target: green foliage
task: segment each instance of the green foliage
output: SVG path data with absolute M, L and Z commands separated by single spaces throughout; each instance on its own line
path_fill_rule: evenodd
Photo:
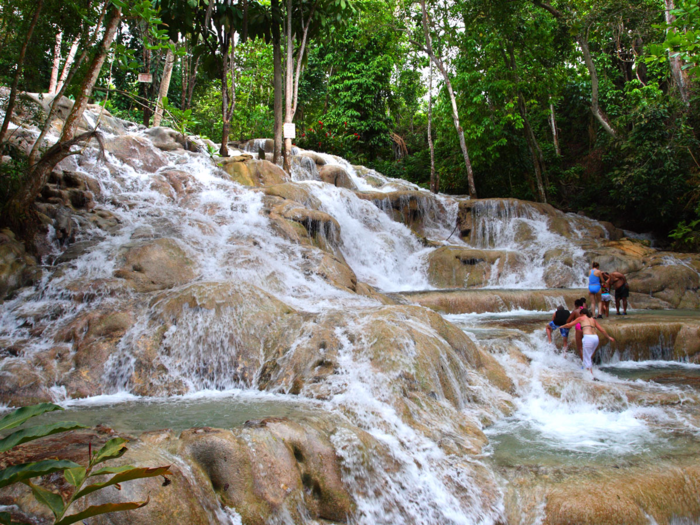
M 90 447 L 88 466 L 85 467 L 68 460 L 48 460 L 11 466 L 0 471 L 0 488 L 19 482 L 26 484 L 32 491 L 34 498 L 43 505 L 49 508 L 54 516 L 54 525 L 68 525 L 102 514 L 136 509 L 146 505 L 148 500 L 144 501 L 97 505 L 90 506 L 79 512 L 67 515 L 68 511 L 75 502 L 94 492 L 128 481 L 170 474 L 169 467 L 137 468 L 129 466 L 95 468 L 100 464 L 123 456 L 127 450 L 126 446 L 127 440 L 120 438 L 112 438 L 98 451 L 93 454 Z M 73 422 L 60 422 L 55 424 L 34 426 L 13 432 L 0 441 L 0 453 L 19 445 L 58 433 L 87 427 Z M 9 430 L 22 425 L 30 419 L 47 412 L 64 409 L 51 403 L 43 403 L 38 405 L 18 409 L 5 416 L 0 422 L 0 430 Z M 57 472 L 62 472 L 67 482 L 76 488 L 73 493 L 66 501 L 62 496 L 32 482 L 31 480 Z M 0 513 L 0 523 L 7 524 L 12 523 L 10 513 Z M 107 475 L 112 475 L 109 479 L 86 484 L 88 480 Z
M 168 97 L 164 97 L 161 101 L 164 111 L 166 111 L 168 116 L 168 123 L 184 137 L 187 135 L 187 130 L 197 124 L 197 122 L 192 115 L 192 109 L 182 110 L 174 106 L 169 102 Z
M 667 30 L 666 37 L 663 42 L 650 44 L 647 51 L 649 62 L 666 62 L 669 55 L 680 58 L 685 64 L 684 68 L 692 75 L 700 76 L 700 6 L 696 0 L 675 0 L 675 9 L 670 12 L 674 19 L 670 24 L 666 23 L 662 27 Z
M 357 150 L 360 139 L 359 133 L 355 132 L 348 128 L 347 123 L 343 123 L 339 128 L 332 128 L 324 125 L 323 121 L 318 121 L 316 125 L 301 133 L 297 140 L 297 145 L 305 149 L 320 151 L 344 157 L 352 157 Z
M 21 187 L 25 178 L 28 168 L 28 161 L 25 155 L 13 148 L 8 151 L 2 152 L 11 154 L 11 161 L 0 163 L 0 215 L 4 212 L 6 205 L 9 201 L 11 196 L 15 194 Z
M 669 237 L 674 240 L 674 249 L 682 251 L 697 251 L 700 247 L 700 218 L 687 223 L 682 221 L 669 233 Z

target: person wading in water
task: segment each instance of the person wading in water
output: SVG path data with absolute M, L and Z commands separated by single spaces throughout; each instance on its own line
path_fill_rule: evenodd
M 629 286 L 625 275 L 618 271 L 615 271 L 610 274 L 610 288 L 615 290 L 615 300 L 617 315 L 620 315 L 620 304 L 622 301 L 623 311 L 622 315 L 627 315 L 627 308 L 629 293 Z
M 589 280 L 588 290 L 589 288 L 589 303 L 592 308 L 592 313 L 595 318 L 596 314 L 596 306 L 601 300 L 601 283 L 602 273 L 599 269 L 599 263 L 593 262 L 591 271 L 588 276 Z M 602 318 L 599 308 L 598 309 L 598 318 Z
M 549 343 L 552 343 L 552 332 L 558 328 L 560 329 L 563 340 L 563 350 L 565 353 L 568 349 L 568 341 L 569 329 L 564 329 L 560 327 L 565 324 L 570 316 L 570 312 L 563 306 L 558 306 L 556 312 L 553 314 L 552 321 L 547 325 L 546 330 Z
M 599 344 L 599 336 L 594 332 L 597 330 L 604 334 L 610 341 L 615 342 L 614 338 L 610 336 L 592 315 L 588 309 L 581 309 L 581 314 L 579 318 L 561 327 L 562 328 L 570 328 L 579 322 L 581 326 L 583 334 L 583 356 L 582 354 L 583 366 L 593 375 L 593 369 L 592 358 Z
M 575 307 L 569 316 L 566 323 L 570 323 L 576 319 L 580 318 L 582 308 L 585 308 L 586 304 L 585 298 L 575 299 L 574 305 Z M 581 330 L 581 326 L 577 323 L 575 326 L 575 342 L 578 353 L 582 359 L 582 344 L 583 334 Z

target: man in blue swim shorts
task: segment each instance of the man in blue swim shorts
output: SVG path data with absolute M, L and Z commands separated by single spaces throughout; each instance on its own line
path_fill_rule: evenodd
M 570 313 L 564 306 L 558 306 L 557 311 L 553 314 L 552 321 L 547 325 L 546 330 L 549 343 L 552 343 L 552 332 L 558 328 L 562 336 L 564 344 L 563 349 L 565 353 L 568 349 L 568 342 L 569 328 L 559 328 L 566 323 Z

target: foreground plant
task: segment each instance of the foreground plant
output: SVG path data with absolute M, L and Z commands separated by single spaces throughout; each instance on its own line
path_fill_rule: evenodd
M 121 488 L 119 484 L 128 481 L 153 477 L 169 474 L 169 466 L 151 468 L 147 467 L 136 468 L 130 465 L 97 468 L 100 464 L 123 456 L 127 450 L 126 446 L 127 440 L 122 438 L 113 438 L 94 454 L 89 444 L 89 461 L 87 467 L 68 460 L 46 460 L 15 465 L 0 471 L 0 488 L 22 482 L 30 488 L 36 500 L 50 509 L 54 516 L 54 525 L 69 525 L 101 514 L 138 509 L 148 504 L 149 500 L 141 501 L 103 504 L 90 506 L 79 512 L 67 514 L 75 502 L 92 493 L 110 486 Z M 51 424 L 34 426 L 18 430 L 0 440 L 0 452 L 6 452 L 22 444 L 55 434 L 88 427 L 74 422 L 60 422 Z M 64 409 L 52 403 L 44 403 L 32 406 L 20 408 L 0 419 L 0 431 L 5 431 L 21 426 L 30 419 L 45 413 Z M 33 483 L 32 479 L 50 474 L 61 471 L 67 482 L 76 488 L 66 501 L 62 496 Z M 0 512 L 0 524 L 7 525 L 12 524 L 10 512 Z M 96 482 L 92 478 L 110 475 L 109 480 Z M 167 477 L 164 485 L 168 484 Z

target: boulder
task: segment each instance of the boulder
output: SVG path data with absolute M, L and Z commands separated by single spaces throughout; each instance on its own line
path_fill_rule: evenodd
M 326 165 L 326 161 L 322 156 L 315 152 L 303 150 L 298 153 L 298 156 L 310 158 L 318 167 L 324 166 Z
M 262 160 L 252 159 L 246 163 L 252 179 L 256 182 L 255 186 L 262 187 L 277 185 L 290 181 L 290 177 L 278 166 L 266 160 Z
M 169 395 L 186 392 L 190 388 L 200 389 L 205 388 L 222 389 L 236 386 L 249 388 L 255 385 L 258 370 L 262 362 L 283 354 L 293 344 L 294 328 L 299 318 L 294 310 L 255 286 L 232 282 L 222 283 L 193 283 L 175 292 L 162 292 L 151 301 L 149 322 L 140 330 L 132 335 L 133 341 L 128 351 L 133 362 L 128 379 L 134 392 L 140 395 Z
M 5 298 L 17 289 L 31 284 L 37 280 L 41 274 L 41 270 L 37 265 L 36 259 L 27 253 L 24 244 L 18 241 L 13 233 L 8 229 L 4 229 L 0 231 L 0 300 Z
M 299 203 L 305 207 L 316 210 L 321 208 L 321 203 L 313 194 L 308 186 L 291 183 L 286 183 L 265 187 L 263 191 L 266 195 L 271 196 L 278 197 Z
M 349 175 L 341 166 L 333 165 L 324 165 L 318 170 L 321 181 L 337 186 L 353 190 L 357 190 L 356 186 Z
M 126 135 L 112 138 L 105 141 L 105 149 L 126 165 L 130 166 L 135 169 L 152 173 L 167 165 L 167 161 L 160 151 L 154 148 L 153 144 L 147 139 L 133 135 Z
M 517 252 L 512 252 L 488 250 L 479 250 L 448 246 L 444 246 L 430 253 L 428 257 L 428 277 L 431 284 L 439 288 L 464 288 L 485 286 L 491 281 L 497 279 L 506 269 L 510 272 L 516 272 L 524 269 L 526 263 Z
M 230 157 L 225 159 L 218 163 L 218 164 L 229 176 L 231 180 L 245 186 L 257 187 L 257 181 L 252 176 L 247 164 L 253 157 L 249 155 L 239 155 L 241 156 Z
M 282 516 L 301 522 L 305 514 L 311 518 L 345 523 L 353 511 L 353 501 L 343 482 L 338 458 L 328 435 L 308 422 L 302 424 L 286 419 L 268 418 L 247 422 L 243 427 L 228 431 L 213 429 L 195 429 L 183 432 L 178 443 L 179 453 L 195 465 L 209 480 L 214 491 L 219 494 L 223 505 L 237 509 L 244 523 L 264 525 Z
M 274 139 L 251 139 L 242 145 L 246 152 L 247 151 L 253 153 L 253 155 L 257 156 L 259 148 L 264 150 L 265 153 L 270 154 L 274 153 Z
M 194 142 L 173 129 L 165 127 L 153 127 L 144 132 L 148 136 L 155 147 L 163 151 L 191 151 L 196 152 L 200 150 L 199 146 Z
M 196 278 L 199 273 L 195 261 L 191 259 L 176 240 L 167 238 L 161 238 L 151 241 L 147 241 L 125 246 L 120 257 L 121 263 L 118 270 L 114 272 L 115 277 L 126 279 L 133 282 L 135 289 L 142 292 L 165 289 L 184 284 Z
M 330 252 L 342 259 L 342 254 L 340 250 L 340 225 L 333 217 L 323 212 L 306 208 L 293 201 L 285 200 L 271 210 L 270 219 L 279 223 L 280 219 L 293 222 L 303 227 L 304 233 L 296 227 L 291 228 L 294 233 L 290 234 L 283 225 L 282 229 L 288 238 L 297 242 L 302 242 L 298 234 L 307 239 L 314 245 L 322 249 Z
M 426 222 L 435 222 L 446 213 L 443 205 L 430 193 L 410 190 L 387 192 L 355 192 L 358 198 L 369 201 L 389 215 L 393 220 L 401 222 L 419 234 L 423 233 L 423 228 Z

